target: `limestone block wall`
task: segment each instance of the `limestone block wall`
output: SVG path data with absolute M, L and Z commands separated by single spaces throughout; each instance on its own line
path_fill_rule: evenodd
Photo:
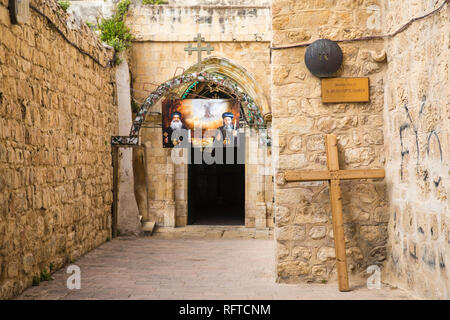
M 121 0 L 70 0 L 71 5 L 67 11 L 71 13 L 80 17 L 85 21 L 96 24 L 98 19 L 101 17 L 108 18 L 112 16 L 115 5 Z
M 189 42 L 134 42 L 132 49 L 131 47 L 132 63 L 131 69 L 132 75 L 133 95 L 140 101 L 154 90 L 156 89 L 159 84 L 173 77 L 174 74 L 178 75 L 193 65 L 197 63 L 197 55 L 189 56 L 183 49 L 188 46 Z M 256 81 L 261 86 L 263 94 L 267 100 L 270 100 L 270 42 L 209 42 L 215 49 L 211 55 L 222 58 L 226 58 L 235 64 L 243 67 Z M 207 58 L 206 52 L 202 54 L 203 58 Z
M 370 77 L 370 103 L 358 103 L 322 104 L 321 99 L 321 89 L 320 80 L 308 71 L 304 62 L 305 47 L 277 50 L 272 51 L 272 86 L 273 136 L 279 140 L 274 142 L 274 166 L 277 173 L 275 191 L 275 215 L 276 219 L 275 236 L 277 244 L 277 281 L 284 282 L 317 281 L 329 280 L 335 277 L 335 255 L 328 182 L 284 182 L 280 173 L 288 169 L 326 169 L 325 134 L 332 133 L 338 137 L 340 169 L 382 168 L 384 164 L 383 111 L 385 61 L 378 62 L 383 49 L 383 41 L 365 41 L 352 43 L 340 43 L 344 57 L 343 68 L 337 73 L 338 77 Z M 272 5 L 273 47 L 282 46 L 325 38 L 334 40 L 354 38 L 380 33 L 379 17 L 380 1 L 298 1 L 274 0 Z M 385 181 L 341 181 L 344 224 L 349 273 L 364 272 L 368 265 L 381 265 L 386 257 L 387 226 L 389 217 Z
M 114 81 L 112 69 L 105 66 L 112 57 L 112 53 L 104 48 L 86 25 L 77 26 L 73 24 L 73 18 L 62 11 L 53 0 L 43 1 L 31 1 L 32 5 L 47 16 L 49 20 L 32 10 L 30 21 L 23 25 L 11 25 L 6 0 L 0 0 L 0 275 L 0 299 L 10 298 L 32 284 L 33 277 L 52 267 L 57 269 L 104 242 L 111 235 L 112 167 L 110 136 L 117 134 L 117 110 L 114 99 Z M 56 29 L 60 30 L 73 44 L 93 57 L 86 56 L 62 38 Z
M 389 259 L 384 277 L 388 277 L 390 282 L 428 298 L 448 299 L 450 291 L 450 240 L 449 236 L 450 218 L 448 193 L 449 189 L 449 96 L 448 73 L 449 51 L 449 10 L 448 5 L 436 14 L 414 23 L 407 30 L 386 41 L 388 66 L 385 78 L 384 119 L 385 126 L 386 176 L 390 206 L 389 241 Z M 413 18 L 424 15 L 441 5 L 442 1 L 385 1 L 383 9 L 384 32 L 393 32 Z
M 218 6 L 270 6 L 271 0 L 167 0 L 168 4 L 171 5 L 196 6 L 203 6 L 207 5 Z
M 129 15 L 130 27 L 138 40 L 153 41 L 189 41 L 200 32 L 204 36 L 206 41 L 270 41 L 271 34 L 270 29 L 270 1 L 247 1 L 243 0 L 225 1 L 210 1 L 206 0 L 188 1 L 172 1 L 167 5 L 143 5 L 141 0 L 134 0 L 132 9 Z
M 136 235 L 140 233 L 141 224 L 139 217 L 139 212 L 134 192 L 134 174 L 132 164 L 133 151 L 132 148 L 118 148 L 118 155 L 119 159 L 118 168 L 119 166 L 118 179 L 117 230 L 120 235 L 128 235 L 132 234 Z M 121 137 L 129 135 L 130 129 L 133 120 L 131 106 L 130 74 L 126 54 L 122 53 L 118 55 L 122 62 L 116 68 L 115 80 L 117 91 L 116 91 L 118 115 L 118 133 Z

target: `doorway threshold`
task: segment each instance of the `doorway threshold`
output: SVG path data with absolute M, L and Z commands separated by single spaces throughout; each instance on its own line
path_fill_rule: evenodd
M 244 226 L 226 225 L 189 225 L 182 227 L 155 227 L 152 237 L 154 238 L 167 239 L 258 239 L 269 240 L 274 238 L 272 228 L 259 229 L 253 228 L 248 228 Z

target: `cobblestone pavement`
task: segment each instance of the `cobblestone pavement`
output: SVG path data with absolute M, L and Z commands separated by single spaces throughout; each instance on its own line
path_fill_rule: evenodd
M 336 283 L 288 285 L 275 283 L 274 278 L 275 263 L 274 240 L 245 240 L 217 239 L 198 240 L 192 239 L 162 239 L 147 237 L 138 238 L 116 238 L 85 255 L 75 262 L 81 269 L 81 290 L 67 290 L 66 283 L 69 276 L 64 268 L 53 274 L 54 280 L 42 283 L 38 286 L 28 289 L 16 299 L 193 299 L 338 299 L 412 299 L 404 291 L 383 285 L 380 290 L 367 290 L 364 280 L 351 278 L 350 281 L 353 291 L 345 293 L 338 292 Z

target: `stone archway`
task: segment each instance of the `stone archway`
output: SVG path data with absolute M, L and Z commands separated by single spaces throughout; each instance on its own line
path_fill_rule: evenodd
M 181 210 L 187 206 L 179 203 L 186 200 L 179 190 L 175 190 L 176 186 L 183 185 L 183 190 L 187 190 L 187 169 L 169 162 L 169 154 L 165 153 L 166 160 L 162 160 L 160 155 L 158 159 L 158 165 L 159 171 L 152 170 L 151 166 L 153 150 L 161 147 L 154 143 L 150 146 L 140 142 L 140 131 L 143 126 L 147 114 L 156 103 L 162 98 L 169 95 L 181 97 L 188 87 L 196 81 L 203 82 L 210 82 L 226 88 L 234 94 L 240 101 L 247 120 L 248 130 L 253 132 L 246 140 L 247 152 L 253 163 L 246 167 L 246 201 L 245 209 L 246 213 L 246 227 L 253 227 L 266 228 L 272 220 L 267 214 L 267 209 L 265 193 L 267 178 L 260 172 L 271 172 L 271 170 L 258 170 L 267 165 L 264 157 L 258 156 L 258 147 L 261 136 L 259 132 L 265 131 L 266 125 L 263 114 L 270 113 L 267 99 L 259 86 L 252 76 L 243 68 L 236 65 L 226 59 L 214 57 L 202 61 L 202 71 L 194 72 L 192 67 L 182 74 L 163 83 L 145 99 L 133 122 L 129 136 L 112 137 L 112 145 L 146 145 L 148 149 L 146 161 L 133 161 L 133 167 L 141 173 L 148 171 L 150 185 L 156 185 L 160 188 L 164 188 L 163 192 L 152 192 L 152 190 L 146 192 L 147 201 L 141 201 L 145 205 L 139 207 L 142 216 L 152 217 L 159 225 L 172 227 L 185 225 Z M 139 203 L 138 195 L 136 190 L 144 190 L 145 186 L 141 186 L 135 179 L 135 189 L 136 197 Z M 151 198 L 154 193 L 158 193 L 158 199 Z M 141 168 L 149 158 L 149 164 Z M 161 149 L 155 153 L 162 154 Z M 247 212 L 251 217 L 247 220 Z M 177 179 L 184 180 L 181 184 Z M 265 107 L 260 107 L 260 103 Z M 272 189 L 272 185 L 267 188 Z M 145 182 L 141 180 L 141 184 Z
M 113 136 L 111 143 L 114 145 L 129 145 L 138 144 L 139 131 L 145 119 L 147 113 L 154 104 L 162 98 L 172 92 L 175 92 L 180 86 L 192 83 L 194 81 L 208 81 L 227 88 L 241 100 L 242 106 L 247 113 L 248 119 L 250 123 L 258 128 L 266 126 L 263 115 L 252 97 L 244 91 L 242 87 L 226 75 L 217 73 L 209 73 L 205 71 L 200 72 L 185 73 L 167 81 L 162 84 L 146 98 L 135 118 L 132 125 L 129 136 Z
M 234 81 L 238 85 L 251 97 L 252 97 L 259 109 L 263 115 L 269 114 L 271 109 L 268 102 L 268 98 L 259 84 L 251 74 L 243 67 L 223 57 L 213 56 L 202 60 L 202 65 L 201 72 L 214 73 L 223 75 Z M 196 72 L 195 71 L 196 66 L 193 66 L 186 70 L 186 73 Z
M 248 94 L 244 90 L 239 84 L 224 74 L 203 71 L 201 72 L 183 73 L 182 75 L 167 81 L 159 86 L 153 93 L 148 96 L 137 115 L 134 121 L 130 132 L 130 136 L 135 136 L 139 134 L 139 130 L 142 123 L 145 119 L 146 114 L 154 103 L 171 92 L 184 85 L 192 83 L 194 81 L 207 81 L 225 87 L 240 98 L 243 107 L 248 113 L 249 122 L 259 127 L 264 125 L 264 118 L 253 98 Z
M 248 118 L 251 124 L 258 128 L 266 126 L 265 119 L 269 114 L 268 119 L 271 119 L 271 109 L 268 102 L 268 98 L 261 87 L 252 75 L 243 67 L 225 58 L 213 56 L 202 60 L 200 71 L 195 71 L 198 65 L 193 65 L 180 75 L 168 80 L 157 87 L 145 100 L 135 118 L 132 124 L 129 136 L 113 136 L 111 140 L 112 145 L 139 145 L 139 131 L 147 113 L 155 103 L 165 96 L 172 92 L 180 96 L 188 87 L 193 82 L 197 80 L 202 81 L 209 81 L 224 86 L 238 96 L 242 102 L 244 108 L 248 113 Z

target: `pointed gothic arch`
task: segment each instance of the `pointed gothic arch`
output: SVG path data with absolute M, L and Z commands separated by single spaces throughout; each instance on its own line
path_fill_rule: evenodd
M 268 112 L 268 105 L 260 87 L 251 75 L 248 74 L 244 68 L 238 66 L 223 58 L 212 57 L 202 61 L 202 70 L 199 72 L 193 72 L 195 65 L 182 74 L 163 83 L 145 99 L 132 124 L 129 136 L 113 136 L 111 140 L 111 145 L 138 145 L 140 128 L 145 120 L 146 115 L 153 105 L 163 97 L 173 93 L 180 95 L 195 81 L 204 82 L 210 82 L 224 87 L 238 97 L 245 112 L 249 124 L 258 128 L 265 128 L 266 124 L 261 110 Z M 256 102 L 261 103 L 263 107 Z

